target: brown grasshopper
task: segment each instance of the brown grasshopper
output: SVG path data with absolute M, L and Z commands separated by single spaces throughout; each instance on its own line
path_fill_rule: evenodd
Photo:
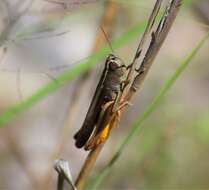
M 74 136 L 75 142 L 76 147 L 80 148 L 85 145 L 85 149 L 87 150 L 91 149 L 95 146 L 105 141 L 108 136 L 110 128 L 113 124 L 113 122 L 115 123 L 120 106 L 119 105 L 122 93 L 123 85 L 126 78 L 127 68 L 120 58 L 112 54 L 110 54 L 107 58 L 105 63 L 105 67 L 97 87 L 91 103 L 85 119 L 81 128 Z M 93 130 L 94 134 L 92 136 Z
M 130 87 L 128 95 L 133 94 L 138 88 L 140 84 L 139 78 L 146 69 L 140 70 L 135 70 L 135 67 L 138 61 L 141 54 L 144 43 L 148 37 L 150 33 L 156 18 L 161 6 L 162 0 L 157 0 L 155 4 L 154 8 L 150 17 L 141 41 L 138 47 L 135 57 L 133 61 L 129 66 L 125 66 L 122 61 L 122 60 L 112 54 L 107 57 L 104 70 L 101 77 L 85 119 L 83 125 L 80 130 L 76 133 L 74 137 L 76 141 L 75 143 L 76 147 L 80 148 L 84 146 L 85 149 L 88 150 L 92 149 L 106 140 L 109 134 L 109 132 L 116 124 L 117 126 L 117 121 L 120 117 L 120 110 L 127 104 L 126 100 L 130 99 L 125 97 L 125 100 L 121 100 L 122 96 L 131 80 L 131 77 L 134 71 L 138 72 L 138 75 L 134 78 L 133 82 Z M 127 74 L 127 69 L 130 71 Z

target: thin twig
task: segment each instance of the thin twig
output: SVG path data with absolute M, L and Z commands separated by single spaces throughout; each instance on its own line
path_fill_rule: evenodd
M 63 31 L 52 34 L 46 35 L 33 36 L 27 37 L 22 37 L 12 40 L 13 41 L 21 40 L 24 41 L 35 40 L 39 39 L 37 40 L 51 38 L 62 36 L 69 33 L 71 31 L 69 30 L 65 31 Z
M 79 174 L 75 183 L 75 187 L 76 186 L 78 190 L 82 190 L 83 189 L 86 182 L 86 180 L 91 172 L 96 161 L 100 152 L 101 152 L 103 145 L 104 144 L 100 144 L 100 145 L 95 148 L 96 149 L 91 150 L 86 159 L 84 165 L 83 165 L 81 170 Z
M 91 2 L 92 3 L 94 3 L 98 1 L 96 0 L 92 0 L 88 1 L 90 0 L 80 1 L 69 2 L 66 0 L 67 1 L 52 0 L 43 0 L 49 3 L 53 3 L 63 6 L 65 8 L 67 8 L 71 6 L 72 5 L 78 5 L 87 4 Z
M 143 35 L 139 44 L 133 61 L 131 65 L 130 64 L 130 68 L 127 78 L 127 80 L 130 81 L 132 76 L 133 76 L 134 71 L 139 60 L 139 58 L 142 52 L 144 45 L 146 41 L 149 37 L 151 31 L 157 16 L 159 12 L 161 6 L 162 0 L 157 0 L 155 4 L 152 12 L 148 21 L 148 23 Z
M 182 0 L 172 0 L 167 7 L 165 12 L 155 32 L 152 33 L 152 39 L 148 49 L 138 71 L 138 75 L 135 78 L 132 84 L 130 89 L 127 94 L 125 98 L 125 100 L 129 101 L 136 92 L 140 89 L 141 85 L 143 82 L 157 55 L 164 41 L 167 36 L 170 29 L 175 19 L 181 4 Z

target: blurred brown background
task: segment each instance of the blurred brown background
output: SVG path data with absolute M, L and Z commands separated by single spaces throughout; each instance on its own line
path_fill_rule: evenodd
M 183 74 L 177 81 L 159 107 L 145 123 L 143 129 L 138 137 L 133 140 L 119 160 L 105 182 L 101 185 L 101 189 L 209 189 L 209 74 L 208 53 L 209 43 L 207 42 Z M 61 5 L 39 0 L 32 1 L 26 0 L 0 0 L 0 43 L 3 37 L 5 42 L 1 43 L 0 80 L 0 109 L 1 113 L 9 107 L 18 103 L 31 95 L 42 86 L 51 80 L 64 69 L 90 55 L 99 27 L 99 23 L 105 9 L 105 1 L 71 1 L 68 7 L 64 9 Z M 73 135 L 80 127 L 87 111 L 91 98 L 103 66 L 103 61 L 97 65 L 89 78 L 73 116 L 70 128 L 70 134 L 62 149 L 58 147 L 61 142 L 60 132 L 68 120 L 72 95 L 78 80 L 71 81 L 60 89 L 43 100 L 2 128 L 0 134 L 0 189 L 56 189 L 56 173 L 53 169 L 53 161 L 57 158 L 64 158 L 69 160 L 73 177 L 75 179 L 87 154 L 84 150 L 75 149 Z M 209 16 L 209 4 L 207 0 L 199 1 L 185 1 L 173 27 L 166 40 L 140 92 L 135 98 L 132 106 L 128 108 L 118 128 L 113 131 L 98 160 L 90 182 L 105 165 L 129 129 L 136 118 L 153 99 L 164 82 L 191 51 L 208 30 Z M 154 4 L 154 0 L 129 1 L 121 0 L 115 0 L 117 11 L 112 28 L 111 38 L 116 38 L 138 23 L 146 21 Z M 137 38 L 115 52 L 126 62 L 130 64 L 140 38 Z M 27 10 L 18 18 L 19 13 L 27 8 Z M 56 150 L 61 151 L 56 155 Z M 8 28 L 8 23 L 12 24 Z

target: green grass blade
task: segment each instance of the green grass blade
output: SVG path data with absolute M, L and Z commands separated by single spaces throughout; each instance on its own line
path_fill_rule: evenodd
M 56 81 L 52 81 L 44 86 L 28 98 L 27 97 L 24 101 L 9 108 L 7 110 L 0 114 L 0 127 L 2 127 L 7 123 L 14 118 L 19 114 L 25 111 L 30 108 L 36 103 L 40 101 L 48 95 L 49 95 L 59 88 L 67 82 L 73 79 L 80 74 L 90 69 L 91 68 L 102 59 L 109 53 L 109 48 L 105 47 L 104 47 L 94 54 L 85 60 L 84 60 L 70 69 L 66 71 L 60 75 L 56 78 Z M 142 33 L 146 25 L 146 22 L 137 25 L 124 34 L 118 39 L 114 41 L 113 42 L 113 48 L 116 49 L 121 47 L 131 40 L 138 36 L 141 32 Z
M 209 36 L 209 32 L 198 44 L 192 51 L 190 55 L 184 60 L 176 70 L 172 76 L 167 80 L 160 90 L 158 94 L 151 103 L 145 110 L 142 114 L 134 123 L 128 134 L 124 139 L 118 149 L 105 168 L 100 172 L 96 178 L 94 183 L 90 189 L 96 189 L 106 176 L 108 175 L 112 168 L 114 164 L 118 159 L 121 154 L 124 150 L 125 148 L 130 142 L 133 137 L 139 133 L 142 127 L 143 122 L 147 119 L 156 108 L 165 95 L 172 86 L 177 79 L 187 67 L 197 53 L 204 44 L 208 38 Z

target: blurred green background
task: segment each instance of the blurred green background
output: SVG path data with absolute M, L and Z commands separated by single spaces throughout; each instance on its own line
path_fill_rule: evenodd
M 183 74 L 179 78 L 155 112 L 146 120 L 139 135 L 131 141 L 107 178 L 101 184 L 100 189 L 209 189 L 209 53 L 209 41 L 201 49 Z M 37 0 L 33 2 L 19 0 L 1 0 L 0 5 L 0 42 L 1 46 L 0 71 L 0 113 L 4 113 L 9 107 L 17 104 L 29 97 L 41 87 L 51 81 L 55 80 L 56 76 L 64 70 L 90 55 L 99 26 L 100 19 L 105 9 L 105 1 L 70 1 L 69 7 L 64 9 L 61 5 L 47 2 L 43 0 Z M 62 142 L 60 132 L 68 121 L 68 114 L 72 104 L 72 98 L 78 79 L 69 82 L 17 117 L 0 128 L 0 189 L 55 189 L 57 175 L 53 168 L 53 159 L 62 158 L 69 160 L 73 177 L 75 180 L 88 152 L 74 148 L 73 134 L 80 128 L 86 113 L 96 85 L 104 65 L 104 61 L 100 61 L 94 68 L 87 80 L 77 106 L 71 118 L 68 140 L 61 149 L 59 146 Z M 183 5 L 177 18 L 139 93 L 135 96 L 131 106 L 127 108 L 118 128 L 113 130 L 110 137 L 97 161 L 96 165 L 88 184 L 94 182 L 96 176 L 109 160 L 137 117 L 149 104 L 156 95 L 162 85 L 208 31 L 209 15 L 209 4 L 207 0 L 191 1 L 186 0 Z M 155 1 L 115 0 L 117 10 L 112 28 L 111 39 L 116 39 L 137 24 L 142 24 L 147 20 Z M 127 64 L 131 62 L 140 39 L 140 35 L 115 51 Z M 24 10 L 28 5 L 29 8 L 6 33 L 7 39 L 3 35 L 8 24 L 8 20 L 14 20 L 20 11 Z M 61 150 L 57 154 L 56 150 Z

